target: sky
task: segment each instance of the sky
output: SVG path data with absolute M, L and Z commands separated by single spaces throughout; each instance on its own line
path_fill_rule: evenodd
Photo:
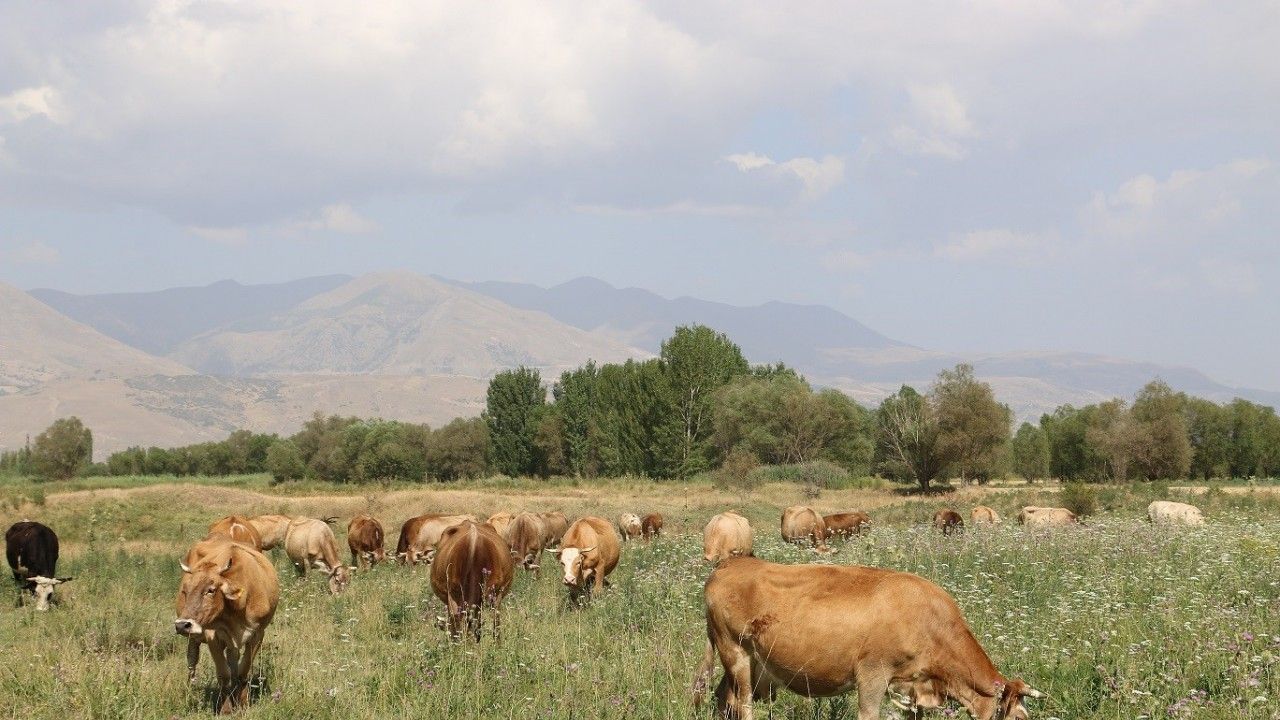
M 84 292 L 145 290 L 230 279 L 264 283 L 321 274 L 403 269 L 467 280 L 514 280 L 549 285 L 587 274 L 619 285 L 740 304 L 778 300 L 832 305 L 891 337 L 923 347 L 957 351 L 1075 350 L 1198 368 L 1228 384 L 1280 391 L 1280 10 L 1273 1 L 825 2 L 366 3 L 160 2 L 36 3 L 0 2 L 0 283 Z

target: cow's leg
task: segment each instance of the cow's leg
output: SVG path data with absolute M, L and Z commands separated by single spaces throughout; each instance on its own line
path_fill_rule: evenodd
M 727 688 L 721 701 L 726 704 L 722 711 L 724 717 L 739 720 L 753 720 L 752 693 L 752 662 L 749 654 L 741 645 L 721 639 L 730 635 L 717 633 L 716 644 L 725 673 L 726 679 L 732 677 L 732 688 Z
M 225 653 L 226 647 L 222 641 L 215 638 L 207 643 L 214 663 L 218 681 L 219 691 L 217 698 L 218 710 L 219 714 L 229 714 L 234 709 L 231 697 L 231 686 L 232 670 L 229 666 Z
M 857 677 L 859 711 L 858 720 L 878 720 L 883 700 L 888 690 L 892 674 L 885 668 L 858 668 Z M 913 713 L 913 717 L 920 717 Z
M 238 693 L 237 702 L 241 707 L 247 707 L 249 702 L 250 674 L 257 654 L 260 649 L 264 634 L 263 629 L 259 628 L 247 641 L 238 663 L 237 672 Z
M 456 641 L 461 639 L 461 614 L 462 610 L 454 598 L 450 597 L 447 602 L 448 621 L 448 625 L 451 638 Z
M 196 669 L 200 654 L 201 644 L 201 640 L 194 637 L 189 637 L 186 656 L 187 660 L 189 682 L 194 684 L 196 676 Z
M 303 562 L 294 562 L 293 564 L 294 566 L 296 577 L 300 578 L 304 578 L 307 574 L 308 569 L 307 567 L 307 563 Z
M 478 644 L 481 640 L 482 636 L 482 605 L 478 604 L 468 604 L 466 611 L 468 629 Z

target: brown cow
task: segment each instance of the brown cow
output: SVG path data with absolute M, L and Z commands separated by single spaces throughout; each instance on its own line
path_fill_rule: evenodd
M 513 513 L 503 511 L 492 514 L 485 522 L 501 535 L 505 532 L 506 528 L 514 517 Z
M 971 520 L 974 524 L 991 525 L 999 524 L 1001 521 L 999 514 L 992 508 L 984 505 L 978 505 L 973 508 L 971 512 Z
M 618 523 L 618 530 L 623 541 L 641 537 L 642 532 L 642 523 L 641 519 L 637 514 L 631 513 L 624 513 L 619 516 Z
M 502 536 L 510 548 L 513 559 L 520 564 L 525 570 L 534 572 L 536 577 L 540 577 L 540 566 L 538 560 L 545 546 L 546 533 L 540 516 L 531 512 L 521 512 L 514 516 Z
M 422 525 L 429 520 L 441 516 L 440 514 L 425 514 L 406 519 L 402 525 L 398 539 L 396 551 L 396 561 L 401 564 L 408 562 L 416 565 L 416 558 L 411 558 L 409 551 L 413 541 L 416 537 Z
M 345 590 L 350 581 L 350 568 L 341 563 L 335 536 L 328 524 L 322 520 L 309 518 L 296 518 L 289 525 L 285 540 L 285 549 L 296 570 L 298 577 L 305 577 L 309 568 L 319 569 L 327 574 L 329 591 L 335 595 Z
M 375 518 L 367 514 L 357 514 L 349 523 L 347 530 L 347 540 L 352 559 L 352 564 L 358 567 L 371 566 L 385 560 L 384 537 L 384 530 L 382 524 Z
M 949 535 L 956 533 L 963 532 L 964 528 L 963 520 L 961 515 L 955 511 L 950 509 L 940 509 L 933 515 L 933 524 L 935 528 L 941 530 L 943 535 Z
M 717 654 L 726 671 L 715 693 L 722 717 L 753 720 L 752 700 L 773 699 L 779 686 L 808 697 L 836 696 L 857 688 L 860 720 L 877 720 L 885 693 L 891 689 L 909 696 L 916 718 L 923 708 L 937 708 L 951 698 L 961 703 L 978 720 L 1026 720 L 1028 715 L 1021 698 L 1043 696 L 1021 680 L 1008 680 L 998 672 L 972 634 L 954 600 L 942 588 L 916 575 L 871 567 L 816 565 L 780 565 L 753 558 L 734 558 L 721 563 L 704 586 L 708 640 L 694 683 L 694 704 L 700 704 L 713 673 Z
M 1031 526 L 1063 526 L 1076 524 L 1080 521 L 1075 514 L 1066 508 L 1053 508 L 1028 506 L 1019 511 L 1018 520 L 1020 524 Z
M 254 548 L 222 538 L 214 538 L 197 544 L 187 555 L 195 564 L 182 563 L 183 574 L 176 602 L 175 632 L 190 638 L 188 656 L 189 672 L 193 677 L 195 663 L 190 651 L 194 648 L 197 660 L 200 641 L 206 642 L 216 667 L 221 701 L 219 711 L 224 714 L 248 704 L 250 671 L 267 627 L 272 621 L 279 598 L 279 585 L 276 571 L 270 560 Z
M 658 538 L 664 525 L 664 517 L 659 513 L 649 513 L 641 519 L 642 537 L 647 540 L 652 540 Z
M 544 546 L 548 549 L 559 545 L 564 534 L 569 527 L 569 523 L 564 513 L 559 511 L 553 511 L 539 514 L 543 522 L 545 534 Z
M 837 536 L 848 537 L 859 534 L 865 529 L 870 528 L 871 520 L 869 514 L 861 511 L 853 511 L 822 516 L 829 537 L 833 535 Z
M 500 628 L 499 604 L 509 590 L 514 574 L 513 563 L 509 547 L 490 525 L 468 520 L 448 527 L 442 534 L 430 570 L 432 588 L 437 597 L 448 606 L 448 629 L 455 640 L 461 639 L 461 626 L 464 615 L 467 629 L 478 643 L 481 638 L 482 623 L 481 610 L 486 606 L 494 609 L 493 625 L 496 638 Z
M 592 592 L 602 590 L 605 586 L 605 577 L 615 569 L 620 556 L 620 545 L 618 536 L 612 524 L 600 517 L 588 516 L 576 520 L 564 535 L 561 546 L 555 553 L 564 570 L 563 583 L 568 589 L 572 601 L 589 600 Z
M 748 520 L 737 512 L 727 511 L 712 517 L 704 528 L 704 559 L 709 562 L 719 562 L 735 556 L 752 554 L 753 542 L 752 531 Z
M 784 509 L 781 520 L 781 538 L 786 542 L 798 544 L 810 543 L 815 551 L 823 553 L 829 553 L 834 551 L 826 545 L 827 532 L 822 516 L 807 506 L 792 506 Z
M 216 535 L 224 536 L 236 542 L 242 543 L 258 549 L 262 549 L 262 540 L 260 534 L 248 518 L 237 515 L 229 515 L 216 521 L 209 526 L 206 538 L 210 538 Z

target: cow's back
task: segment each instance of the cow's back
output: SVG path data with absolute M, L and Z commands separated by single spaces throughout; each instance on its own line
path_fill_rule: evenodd
M 822 516 L 808 506 L 792 506 L 784 509 L 781 520 L 781 535 L 784 541 L 796 543 L 810 541 L 816 547 L 822 546 L 826 538 L 826 529 Z
M 860 533 L 862 529 L 870 524 L 870 517 L 867 513 L 859 511 L 823 515 L 823 522 L 828 534 L 852 535 Z
M 713 516 L 704 528 L 704 559 L 709 562 L 715 562 L 739 555 L 751 555 L 753 546 L 752 533 L 749 522 L 745 517 L 733 512 L 725 512 Z
M 31 521 L 21 521 L 12 525 L 6 532 L 6 559 L 12 570 L 15 580 L 24 581 L 28 578 L 37 576 L 54 577 L 59 554 L 59 542 L 56 533 L 49 527 L 40 523 Z
M 430 573 L 433 590 L 443 602 L 451 598 L 456 602 L 478 607 L 487 600 L 496 602 L 506 595 L 513 577 L 513 562 L 506 543 L 490 525 L 470 520 L 446 528 L 440 539 L 431 567 Z
M 377 519 L 367 514 L 359 514 L 352 518 L 348 526 L 348 535 L 349 543 L 356 549 L 369 551 L 383 548 L 385 540 L 383 527 Z
M 548 547 L 558 545 L 569 528 L 569 523 L 564 513 L 559 511 L 552 511 L 538 514 L 540 518 L 543 522 L 545 535 L 545 543 Z
M 208 535 L 223 535 L 234 541 L 249 545 L 257 549 L 262 549 L 263 543 L 261 535 L 248 518 L 237 515 L 230 515 L 217 520 L 208 527 Z

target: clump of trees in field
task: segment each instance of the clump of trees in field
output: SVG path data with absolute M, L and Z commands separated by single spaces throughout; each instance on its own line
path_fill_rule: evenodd
M 1067 405 L 1013 430 L 1013 414 L 967 364 L 941 372 L 924 394 L 906 385 L 870 410 L 836 389 L 816 389 L 786 365 L 751 365 L 730 338 L 703 325 L 679 327 L 654 359 L 599 365 L 591 361 L 547 383 L 537 370 L 523 367 L 499 373 L 490 381 L 481 418 L 457 419 L 439 428 L 388 420 L 316 415 L 289 438 L 238 430 L 224 440 L 176 448 L 134 447 L 114 454 L 93 471 L 119 475 L 222 475 L 267 472 L 279 481 L 307 478 L 333 482 L 450 481 L 499 473 L 511 476 L 607 476 L 686 477 L 710 471 L 725 485 L 749 486 L 756 465 L 821 468 L 820 476 L 876 474 L 925 489 L 950 478 L 980 482 L 1007 475 L 1083 482 L 1152 479 L 1271 476 L 1280 473 L 1280 420 L 1273 409 L 1238 399 L 1223 405 L 1177 393 L 1159 379 L 1145 386 L 1131 403 L 1118 399 L 1078 408 Z M 79 420 L 60 420 L 23 449 L 0 454 L 0 472 L 62 479 L 88 470 L 93 438 Z

